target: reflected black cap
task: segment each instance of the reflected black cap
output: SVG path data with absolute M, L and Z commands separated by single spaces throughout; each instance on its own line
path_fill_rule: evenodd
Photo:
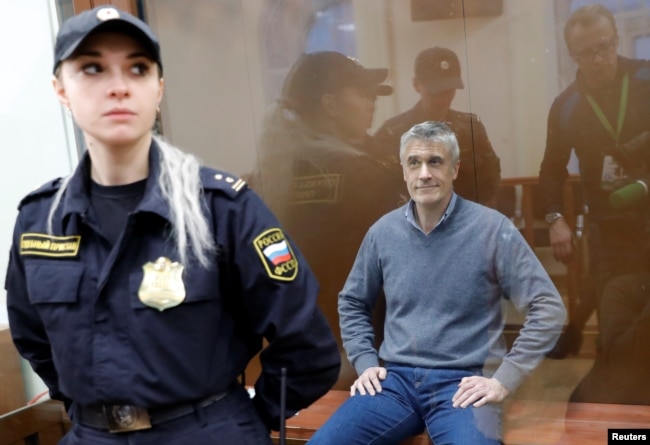
M 382 83 L 388 76 L 388 68 L 365 68 L 357 61 L 338 52 L 330 51 L 320 51 L 302 55 L 294 64 L 286 77 L 282 93 L 282 97 L 289 107 L 300 111 L 316 105 L 324 94 L 332 93 L 346 86 L 373 89 L 378 96 L 386 96 L 392 94 L 393 90 L 391 86 Z
M 53 73 L 57 70 L 61 62 L 69 58 L 84 40 L 92 33 L 98 31 L 112 31 L 126 34 L 132 37 L 142 44 L 159 67 L 162 75 L 162 63 L 160 55 L 160 46 L 157 37 L 146 23 L 138 18 L 128 13 L 109 6 L 100 6 L 91 10 L 85 11 L 66 20 L 61 26 L 57 35 L 54 52 L 54 58 Z
M 461 77 L 461 72 L 459 60 L 455 52 L 449 49 L 440 47 L 434 47 L 421 51 L 415 59 L 415 78 L 424 84 L 429 92 L 434 94 L 440 92 L 453 89 L 463 89 L 464 87 Z

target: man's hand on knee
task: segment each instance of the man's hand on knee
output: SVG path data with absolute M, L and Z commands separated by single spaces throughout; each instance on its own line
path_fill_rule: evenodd
M 382 391 L 380 380 L 384 380 L 386 378 L 387 372 L 386 368 L 382 367 L 372 367 L 365 370 L 354 382 L 351 386 L 350 395 L 354 396 L 358 390 L 360 395 L 365 395 L 367 393 L 373 396 L 377 393 Z
M 497 380 L 493 378 L 488 378 L 480 376 L 464 377 L 459 384 L 459 388 L 452 398 L 453 408 L 465 408 L 471 405 L 478 408 L 488 403 L 497 403 L 502 401 L 509 395 L 510 391 Z

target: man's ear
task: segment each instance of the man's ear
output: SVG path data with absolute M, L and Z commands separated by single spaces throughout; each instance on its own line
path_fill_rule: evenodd
M 321 98 L 321 105 L 325 114 L 330 117 L 336 117 L 338 114 L 338 106 L 336 98 L 333 94 L 324 94 Z
M 412 84 L 416 92 L 420 94 L 421 92 L 422 85 L 421 84 L 417 78 L 413 77 L 412 80 Z
M 52 76 L 52 85 L 55 93 L 62 106 L 63 106 L 67 109 L 70 109 L 70 105 L 67 96 L 65 88 L 61 80 L 56 76 Z

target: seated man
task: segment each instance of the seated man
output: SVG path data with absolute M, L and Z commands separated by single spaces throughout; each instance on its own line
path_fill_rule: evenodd
M 425 429 L 436 444 L 495 444 L 500 442 L 500 404 L 538 364 L 554 344 L 562 328 L 566 313 L 561 297 L 540 262 L 514 225 L 501 213 L 465 199 L 453 193 L 453 182 L 459 170 L 459 147 L 454 133 L 443 123 L 425 122 L 413 127 L 401 137 L 400 155 L 404 178 L 411 199 L 406 205 L 385 215 L 370 228 L 364 239 L 350 274 L 339 296 L 339 310 L 342 340 L 348 356 L 359 376 L 351 386 L 351 396 L 311 439 L 310 444 L 395 444 Z M 518 338 L 508 353 L 501 333 L 505 319 L 500 306 L 502 295 L 527 315 Z M 373 347 L 372 310 L 382 289 L 386 299 L 385 337 L 378 351 Z

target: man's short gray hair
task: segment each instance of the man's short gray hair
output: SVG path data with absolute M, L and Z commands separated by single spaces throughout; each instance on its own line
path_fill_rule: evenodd
M 458 162 L 460 155 L 460 151 L 457 139 L 455 133 L 445 124 L 441 122 L 431 121 L 427 121 L 415 125 L 403 134 L 400 141 L 400 161 L 404 161 L 404 157 L 408 144 L 414 141 L 421 141 L 429 144 L 439 142 L 443 144 L 446 148 L 451 157 L 453 163 Z
M 565 42 L 569 45 L 568 37 L 571 29 L 577 25 L 584 26 L 590 26 L 596 23 L 602 18 L 606 18 L 615 32 L 616 37 L 618 37 L 616 22 L 614 17 L 610 10 L 600 4 L 590 4 L 576 9 L 570 16 L 564 27 L 564 34 Z

